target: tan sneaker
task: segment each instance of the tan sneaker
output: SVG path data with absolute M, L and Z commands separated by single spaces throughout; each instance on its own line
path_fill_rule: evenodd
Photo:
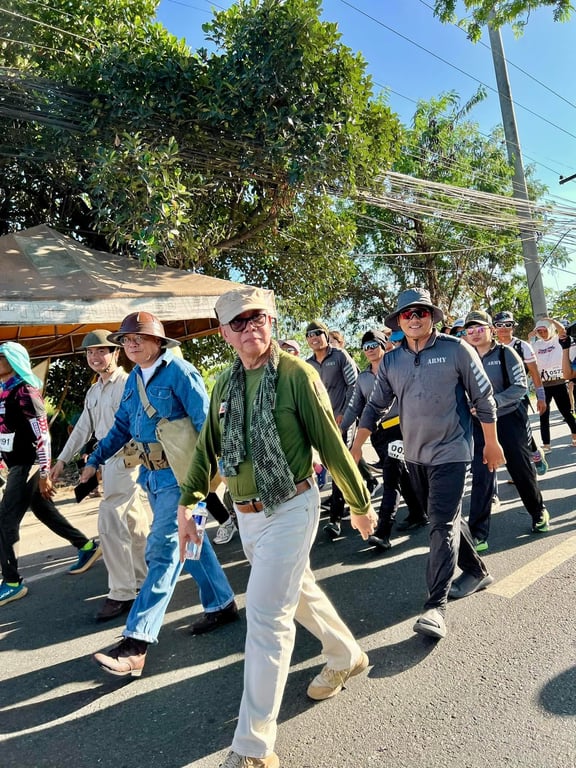
M 221 768 L 279 768 L 279 758 L 274 752 L 263 758 L 249 757 L 240 755 L 234 751 L 230 751 L 225 760 L 221 765 Z
M 369 661 L 367 654 L 362 652 L 358 660 L 351 668 L 343 670 L 335 670 L 330 668 L 326 665 L 320 673 L 313 680 L 309 686 L 307 692 L 308 697 L 314 700 L 324 700 L 333 697 L 339 693 L 348 679 L 361 673 L 367 668 Z

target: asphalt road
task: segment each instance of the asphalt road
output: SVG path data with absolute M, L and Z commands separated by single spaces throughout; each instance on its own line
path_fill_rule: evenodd
M 530 522 L 504 469 L 499 473 L 501 505 L 493 520 L 487 564 L 496 581 L 487 591 L 448 605 L 448 636 L 439 643 L 414 634 L 411 628 L 425 598 L 426 531 L 396 537 L 391 552 L 377 555 L 347 525 L 344 538 L 329 544 L 320 532 L 311 556 L 317 577 L 370 656 L 370 667 L 333 700 L 314 704 L 305 697 L 306 686 L 322 665 L 318 642 L 299 628 L 292 666 L 280 716 L 277 751 L 285 768 L 576 768 L 576 665 L 575 661 L 576 571 L 576 513 L 573 493 L 575 452 L 565 425 L 553 414 L 553 451 L 549 455 L 550 471 L 539 481 L 553 520 L 548 535 L 531 535 Z M 243 620 L 206 636 L 192 638 L 187 629 L 200 612 L 196 588 L 188 576 L 180 579 L 157 645 L 150 649 L 143 677 L 134 681 L 106 676 L 91 660 L 91 653 L 115 643 L 123 623 L 95 624 L 94 613 L 106 593 L 106 573 L 102 562 L 84 575 L 72 577 L 64 574 L 75 553 L 27 514 L 23 527 L 20 560 L 30 591 L 26 599 L 0 607 L 0 768 L 216 768 L 231 742 L 242 689 L 245 584 L 249 573 L 238 538 L 217 549 L 237 596 Z M 58 497 L 63 512 L 90 536 L 96 532 L 97 503 L 90 500 L 76 506 L 69 494 Z

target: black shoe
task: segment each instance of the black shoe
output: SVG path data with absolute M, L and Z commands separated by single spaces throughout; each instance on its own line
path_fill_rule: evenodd
M 332 541 L 341 536 L 341 526 L 339 522 L 331 522 L 326 524 L 323 529 L 326 534 L 328 539 Z
M 210 632 L 225 624 L 231 623 L 239 619 L 238 608 L 234 600 L 231 604 L 220 610 L 215 612 L 205 613 L 203 618 L 193 624 L 190 630 L 191 635 L 198 635 Z
M 95 617 L 97 621 L 105 621 L 110 620 L 129 612 L 134 601 L 135 600 L 119 601 L 107 597 L 102 607 L 98 612 Z
M 368 538 L 368 542 L 373 545 L 378 549 L 384 551 L 391 549 L 392 545 L 389 539 L 389 537 L 385 536 L 380 537 L 375 535 L 370 535 Z
M 416 530 L 419 528 L 429 525 L 429 520 L 426 518 L 421 518 L 416 520 L 408 518 L 405 521 L 397 524 L 397 530 L 403 532 L 407 532 Z

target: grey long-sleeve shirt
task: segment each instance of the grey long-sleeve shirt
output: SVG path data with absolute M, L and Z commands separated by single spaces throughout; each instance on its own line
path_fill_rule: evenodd
M 326 357 L 319 363 L 313 355 L 305 360 L 316 369 L 328 393 L 335 417 L 343 415 L 347 405 L 351 397 L 358 374 L 356 365 L 346 351 L 329 345 Z
M 377 376 L 372 372 L 371 364 L 365 370 L 361 371 L 355 384 L 352 396 L 344 414 L 340 427 L 344 433 L 360 418 L 365 406 L 369 399 Z M 395 401 L 385 416 L 391 418 L 398 416 L 398 411 L 397 404 Z
M 476 415 L 482 423 L 496 422 L 496 406 L 490 382 L 475 352 L 459 339 L 433 331 L 425 346 L 417 354 L 411 351 L 404 340 L 401 346 L 385 355 L 380 365 L 373 391 L 360 420 L 360 427 L 373 431 L 380 417 L 397 397 L 404 441 L 404 453 L 407 461 L 420 464 L 433 465 L 455 462 L 470 462 L 472 457 L 472 428 L 470 404 L 476 409 Z
M 494 342 L 489 350 L 481 357 L 481 361 L 492 386 L 497 407 L 498 416 L 508 415 L 519 407 L 527 392 L 527 381 L 523 362 L 518 354 L 510 347 Z M 506 374 L 502 367 L 502 360 L 506 368 Z

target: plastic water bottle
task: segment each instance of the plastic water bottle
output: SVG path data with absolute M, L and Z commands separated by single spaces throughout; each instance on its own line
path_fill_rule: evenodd
M 205 532 L 205 528 L 208 514 L 207 512 L 206 503 L 202 501 L 198 503 L 194 511 L 193 516 L 200 541 L 200 543 L 196 544 L 190 541 L 186 544 L 186 559 L 197 560 L 200 558 L 202 545 Z

